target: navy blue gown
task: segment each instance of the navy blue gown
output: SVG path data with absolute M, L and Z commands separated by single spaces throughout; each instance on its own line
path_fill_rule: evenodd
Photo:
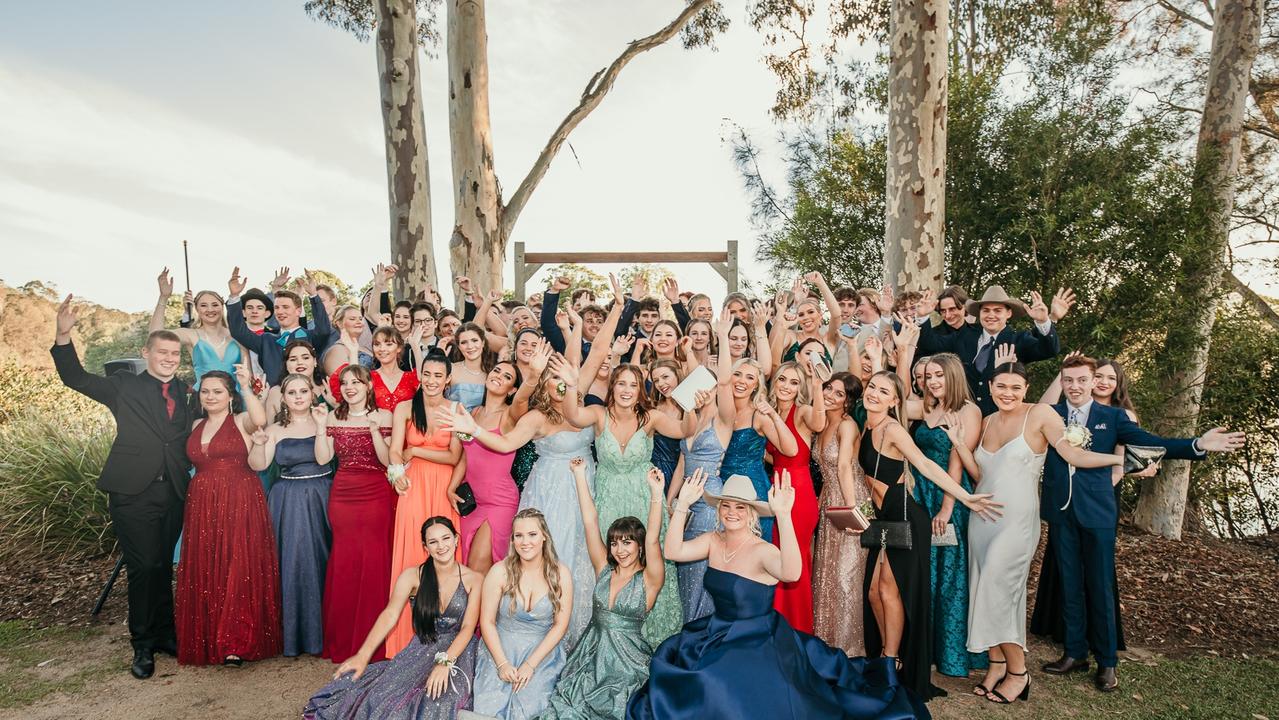
M 680 455 L 680 446 L 681 440 L 667 437 L 655 431 L 653 435 L 653 448 L 651 458 L 651 463 L 662 472 L 666 490 L 669 490 Z
M 893 720 L 931 717 L 922 702 L 899 683 L 891 659 L 850 658 L 813 636 L 794 630 L 773 607 L 775 587 L 710 567 L 703 582 L 715 605 L 715 614 L 687 623 L 681 633 L 661 643 L 651 662 L 649 680 L 637 690 L 627 705 L 627 720 L 671 719 L 708 720 L 713 718 L 824 719 L 839 718 Z
M 279 476 L 269 492 L 267 501 L 275 532 L 281 577 L 282 606 L 283 654 L 290 657 L 304 654 L 320 655 L 323 644 L 322 610 L 326 570 L 331 544 L 331 531 L 328 519 L 327 507 L 333 472 L 329 465 L 316 464 L 314 437 L 302 438 L 282 438 L 276 444 L 274 461 L 280 468 Z

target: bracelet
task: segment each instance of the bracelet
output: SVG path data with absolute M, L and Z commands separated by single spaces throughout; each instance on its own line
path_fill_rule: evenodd
M 496 666 L 496 671 L 500 672 L 501 669 L 506 666 L 510 666 L 510 663 L 505 661 L 504 662 Z

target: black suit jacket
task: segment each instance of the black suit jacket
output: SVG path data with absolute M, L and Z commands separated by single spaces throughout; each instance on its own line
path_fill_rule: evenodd
M 52 346 L 51 353 L 58 373 L 64 385 L 104 405 L 111 411 L 117 426 L 116 436 L 96 486 L 103 491 L 132 495 L 140 493 L 158 478 L 163 477 L 171 483 L 180 498 L 185 499 L 191 465 L 186 454 L 186 444 L 191 425 L 191 416 L 186 402 L 187 385 L 177 378 L 171 380 L 170 393 L 176 404 L 173 418 L 169 419 L 159 380 L 144 372 L 138 375 L 126 373 L 105 377 L 87 372 L 83 367 L 72 344 Z
M 947 352 L 956 354 L 963 362 L 970 389 L 984 416 L 995 412 L 996 408 L 990 397 L 989 384 L 994 368 L 993 360 L 982 374 L 973 365 L 983 330 L 980 324 L 967 324 L 948 335 L 941 334 L 926 321 L 921 327 L 917 350 L 918 356 Z M 1019 362 L 1026 363 L 1054 358 L 1059 352 L 1059 341 L 1054 322 L 1049 333 L 1043 334 L 1037 328 L 1027 331 L 1015 331 L 1006 326 L 995 339 L 995 347 L 1006 344 L 1014 345 Z

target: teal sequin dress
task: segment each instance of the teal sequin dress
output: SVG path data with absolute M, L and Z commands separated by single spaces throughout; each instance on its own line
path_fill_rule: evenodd
M 603 431 L 597 435 L 595 443 L 598 459 L 595 477 L 595 496 L 601 531 L 605 533 L 616 519 L 630 515 L 646 523 L 650 504 L 650 493 L 647 483 L 647 475 L 651 465 L 653 440 L 645 431 L 639 430 L 628 440 L 624 452 L 611 431 L 606 417 Z M 655 647 L 667 638 L 679 632 L 682 625 L 682 609 L 679 601 L 677 571 L 673 563 L 666 561 L 665 581 L 652 611 L 644 622 L 643 637 Z M 659 531 L 664 539 L 667 517 L 663 512 L 662 525 Z
M 969 653 L 967 649 L 968 609 L 968 549 L 967 534 L 969 509 L 956 500 L 951 517 L 958 542 L 956 546 L 932 546 L 930 557 L 933 660 L 939 672 L 952 677 L 966 677 L 971 669 L 985 669 L 988 664 L 986 653 Z M 952 444 L 943 427 L 930 428 L 926 423 L 919 422 L 913 432 L 915 443 L 928 458 L 945 470 L 949 465 Z M 939 511 L 945 496 L 944 491 L 913 468 L 915 500 L 926 509 L 931 518 Z M 972 482 L 965 471 L 960 482 L 966 491 L 973 492 Z
M 628 699 L 647 679 L 653 648 L 642 636 L 640 630 L 647 614 L 645 589 L 642 571 L 636 573 L 618 593 L 612 608 L 608 606 L 612 568 L 607 566 L 600 574 L 594 588 L 592 620 L 586 632 L 568 659 L 546 710 L 539 716 L 539 720 L 594 720 L 602 718 L 623 720 Z

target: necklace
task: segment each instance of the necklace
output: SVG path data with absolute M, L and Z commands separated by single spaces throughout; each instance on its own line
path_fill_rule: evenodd
M 749 539 L 748 537 L 739 542 L 738 547 L 731 552 L 728 551 L 727 535 L 725 532 L 723 541 L 724 546 L 721 551 L 724 562 L 727 564 L 731 563 L 738 552 L 742 549 Z

